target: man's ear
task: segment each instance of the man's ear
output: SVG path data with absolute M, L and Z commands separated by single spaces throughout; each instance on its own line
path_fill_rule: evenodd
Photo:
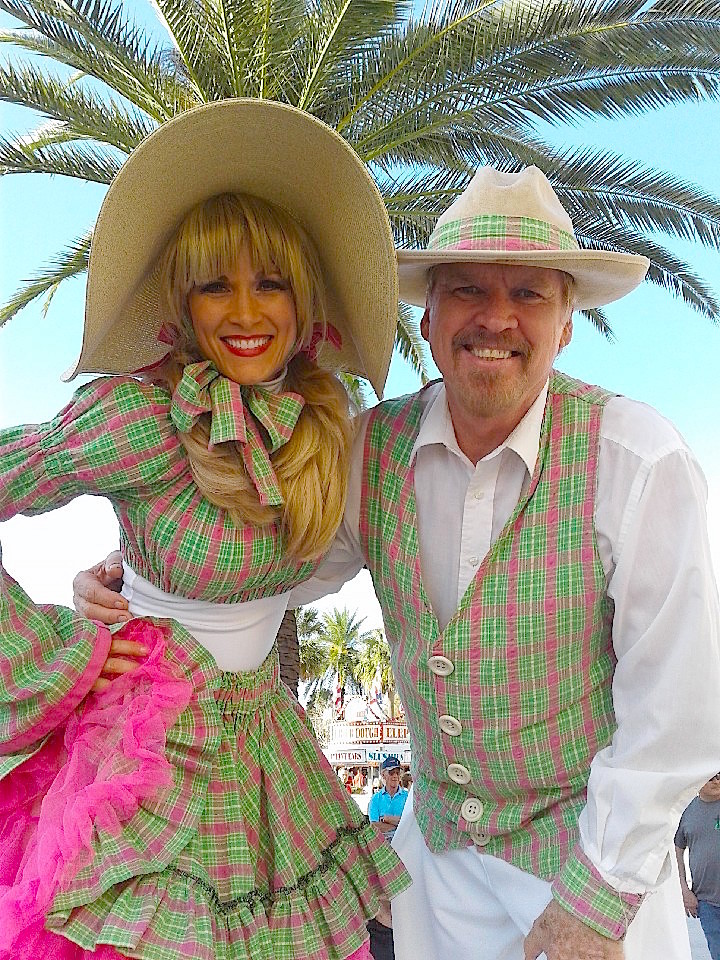
M 571 313 L 563 329 L 561 336 L 559 345 L 560 349 L 565 347 L 571 342 L 573 331 L 573 315 Z
M 423 339 L 427 342 L 429 342 L 429 309 L 427 306 L 420 321 L 420 332 Z

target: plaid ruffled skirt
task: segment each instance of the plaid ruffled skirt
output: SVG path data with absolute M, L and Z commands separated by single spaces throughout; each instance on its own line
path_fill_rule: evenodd
M 297 702 L 280 681 L 276 648 L 255 672 L 229 673 L 219 670 L 211 656 L 183 629 L 172 622 L 143 619 L 122 626 L 122 633 L 151 647 L 150 655 L 136 670 L 113 681 L 105 692 L 87 697 L 65 726 L 49 736 L 42 748 L 0 783 L 0 926 L 0 957 L 86 957 L 102 960 L 119 955 L 155 960 L 345 960 L 367 944 L 366 920 L 377 914 L 380 898 L 390 899 L 409 885 L 409 878 L 393 850 L 372 825 L 368 824 L 327 763 Z

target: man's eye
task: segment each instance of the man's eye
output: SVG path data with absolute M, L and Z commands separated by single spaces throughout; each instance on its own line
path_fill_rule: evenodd
M 523 288 L 518 291 L 518 296 L 522 299 L 536 299 L 542 296 L 540 292 L 529 288 Z
M 464 286 L 456 287 L 454 291 L 456 295 L 463 296 L 478 296 L 482 292 L 480 287 L 469 285 Z

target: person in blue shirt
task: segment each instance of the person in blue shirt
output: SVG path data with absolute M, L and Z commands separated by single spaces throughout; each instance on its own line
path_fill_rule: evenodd
M 388 756 L 381 765 L 380 772 L 383 783 L 383 788 L 372 796 L 368 808 L 368 817 L 371 822 L 377 823 L 380 831 L 384 833 L 387 839 L 391 840 L 399 822 L 409 791 L 401 787 L 400 782 L 402 771 L 399 759 L 394 756 Z
M 402 771 L 399 759 L 395 756 L 388 756 L 381 765 L 380 773 L 384 786 L 373 795 L 368 806 L 368 817 L 371 822 L 376 823 L 386 839 L 391 840 L 399 823 L 408 795 L 408 790 L 400 786 Z M 368 921 L 367 925 L 370 936 L 370 951 L 375 960 L 395 960 L 394 947 L 389 904 L 386 904 L 386 910 L 381 910 L 376 918 Z

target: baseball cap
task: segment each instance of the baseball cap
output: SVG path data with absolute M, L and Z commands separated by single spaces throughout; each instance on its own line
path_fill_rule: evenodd
M 395 756 L 389 756 L 381 763 L 381 770 L 388 771 L 388 770 L 397 769 L 401 767 L 400 760 Z

